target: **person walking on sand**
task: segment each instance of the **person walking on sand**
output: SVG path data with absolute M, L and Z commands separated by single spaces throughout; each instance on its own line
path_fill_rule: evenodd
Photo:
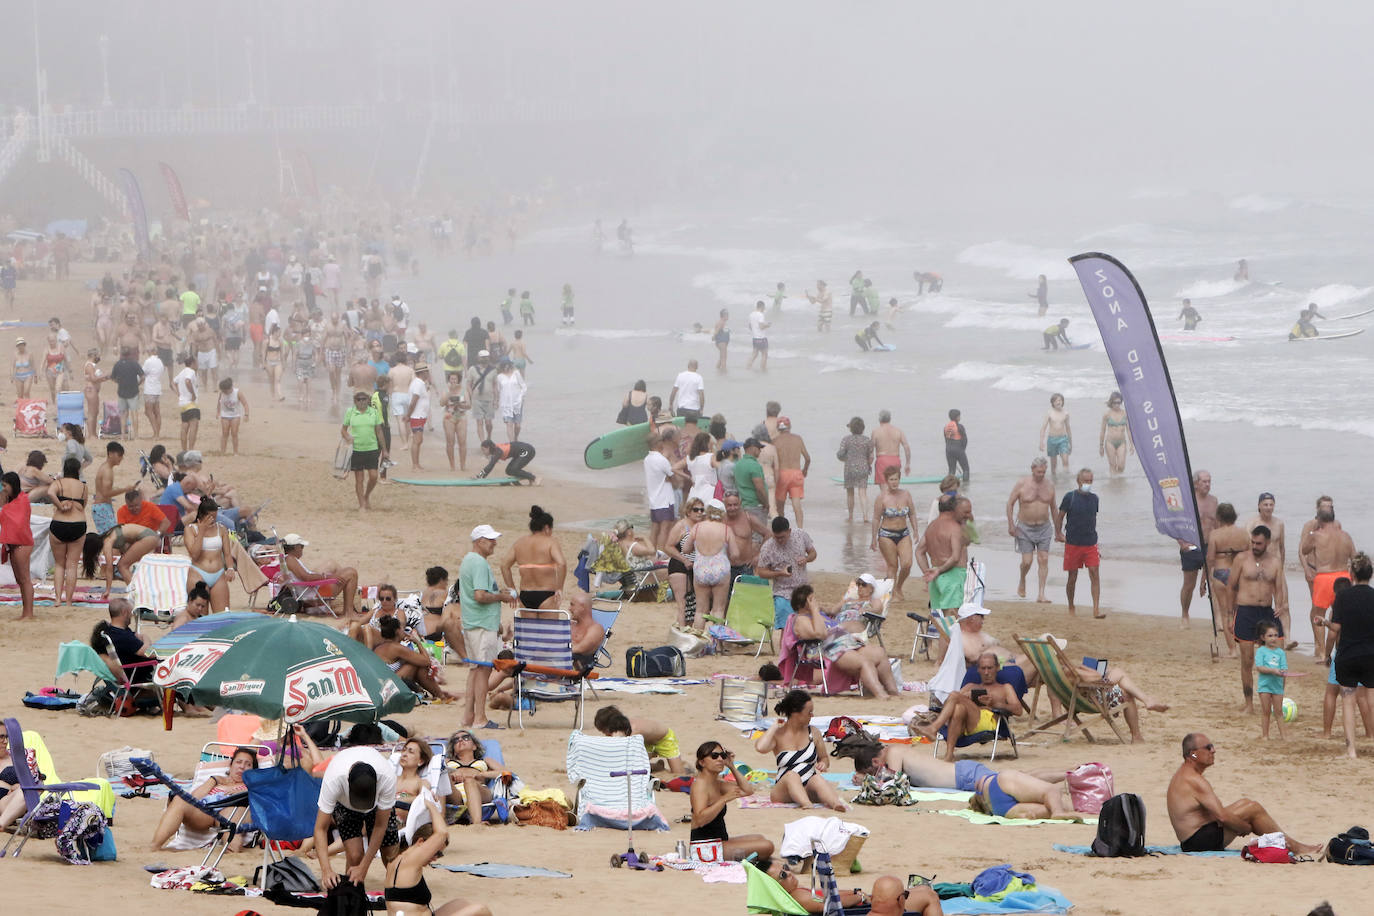
M 1069 414 L 1064 410 L 1065 401 L 1062 394 L 1054 393 L 1050 399 L 1050 406 L 1040 431 L 1040 450 L 1049 457 L 1051 475 L 1057 474 L 1059 458 L 1063 458 L 1063 467 L 1067 470 L 1069 457 L 1072 451 L 1072 437 Z
M 1006 515 L 1009 535 L 1014 538 L 1017 552 L 1021 555 L 1017 596 L 1026 597 L 1026 581 L 1033 555 L 1038 565 L 1038 603 L 1050 603 L 1045 593 L 1048 570 L 1048 556 L 1054 532 L 1052 516 L 1055 494 L 1054 484 L 1046 478 L 1047 460 L 1041 456 L 1032 460 L 1030 475 L 1022 478 L 1015 484 L 1006 505 Z
M 1247 532 L 1257 526 L 1252 525 L 1247 529 L 1241 529 L 1235 524 L 1237 516 L 1230 503 L 1219 503 L 1217 510 L 1218 524 L 1208 539 L 1206 566 L 1212 579 L 1213 602 L 1220 627 L 1223 631 L 1230 658 L 1238 657 L 1234 633 L 1235 606 L 1232 601 L 1233 596 L 1229 588 L 1229 578 L 1236 563 L 1236 557 L 1250 552 L 1250 536 Z
M 746 369 L 752 369 L 756 358 L 762 357 L 760 365 L 760 371 L 767 371 L 768 351 L 768 339 L 766 331 L 772 324 L 766 320 L 766 307 L 763 301 L 759 299 L 754 310 L 748 318 L 751 333 L 752 351 Z
M 414 368 L 414 376 L 408 387 L 406 408 L 404 418 L 410 432 L 410 450 L 413 469 L 421 470 L 420 454 L 424 436 L 425 426 L 430 416 L 431 408 L 429 365 L 421 363 Z
M 778 464 L 776 498 L 778 513 L 784 516 L 786 503 L 790 499 L 797 526 L 804 527 L 803 508 L 805 479 L 809 471 L 811 458 L 801 437 L 791 432 L 791 422 L 789 418 L 780 416 L 777 423 L 778 432 L 772 443 L 776 451 Z
M 1089 576 L 1094 618 L 1098 620 L 1107 616 L 1100 611 L 1100 593 L 1098 535 L 1096 528 L 1096 519 L 1099 508 L 1099 497 L 1092 492 L 1093 474 L 1092 469 L 1082 468 L 1077 475 L 1077 488 L 1066 493 L 1054 515 L 1055 539 L 1065 544 L 1063 566 L 1067 574 L 1066 593 L 1069 615 L 1076 615 L 1075 592 L 1079 568 L 1086 568 Z

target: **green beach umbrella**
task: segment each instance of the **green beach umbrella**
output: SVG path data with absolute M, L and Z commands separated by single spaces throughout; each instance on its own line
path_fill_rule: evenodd
M 314 622 L 255 615 L 259 618 L 223 626 L 182 646 L 157 665 L 154 680 L 161 687 L 189 691 L 192 700 L 201 705 L 227 707 L 282 720 L 288 724 L 327 720 L 369 722 L 411 710 L 416 703 L 412 690 L 367 646 L 328 626 Z

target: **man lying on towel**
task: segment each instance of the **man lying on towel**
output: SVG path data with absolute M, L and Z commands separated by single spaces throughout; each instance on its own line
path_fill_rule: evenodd
M 854 784 L 862 784 L 865 775 L 873 775 L 880 778 L 899 771 L 905 773 L 911 785 L 920 788 L 936 788 L 972 792 L 977 791 L 977 776 L 984 772 L 995 772 L 974 760 L 960 760 L 953 763 L 930 756 L 921 746 L 899 745 L 884 745 L 867 734 L 863 736 L 851 735 L 842 740 L 831 753 L 835 756 L 848 756 L 853 758 L 855 767 Z M 1065 781 L 1065 771 L 1061 767 L 1026 771 L 1036 779 L 1049 783 L 1059 783 Z

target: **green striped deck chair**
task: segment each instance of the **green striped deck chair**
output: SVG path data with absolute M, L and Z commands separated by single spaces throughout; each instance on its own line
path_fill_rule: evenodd
M 1063 740 L 1067 740 L 1074 729 L 1079 729 L 1090 742 L 1096 742 L 1088 727 L 1104 721 L 1123 744 L 1127 740 L 1116 721 L 1124 712 L 1125 706 L 1111 707 L 1106 701 L 1101 683 L 1087 681 L 1079 676 L 1077 668 L 1050 639 L 1042 637 L 1025 638 L 1013 636 L 1039 674 L 1042 686 L 1063 706 L 1064 713 L 1031 730 L 1024 737 L 1051 730 L 1062 723 L 1064 727 Z

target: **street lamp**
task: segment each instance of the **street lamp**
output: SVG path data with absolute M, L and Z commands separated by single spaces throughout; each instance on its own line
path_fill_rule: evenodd
M 99 38 L 99 45 L 102 67 L 103 94 L 101 103 L 103 107 L 112 107 L 108 69 L 109 37 L 102 34 Z

